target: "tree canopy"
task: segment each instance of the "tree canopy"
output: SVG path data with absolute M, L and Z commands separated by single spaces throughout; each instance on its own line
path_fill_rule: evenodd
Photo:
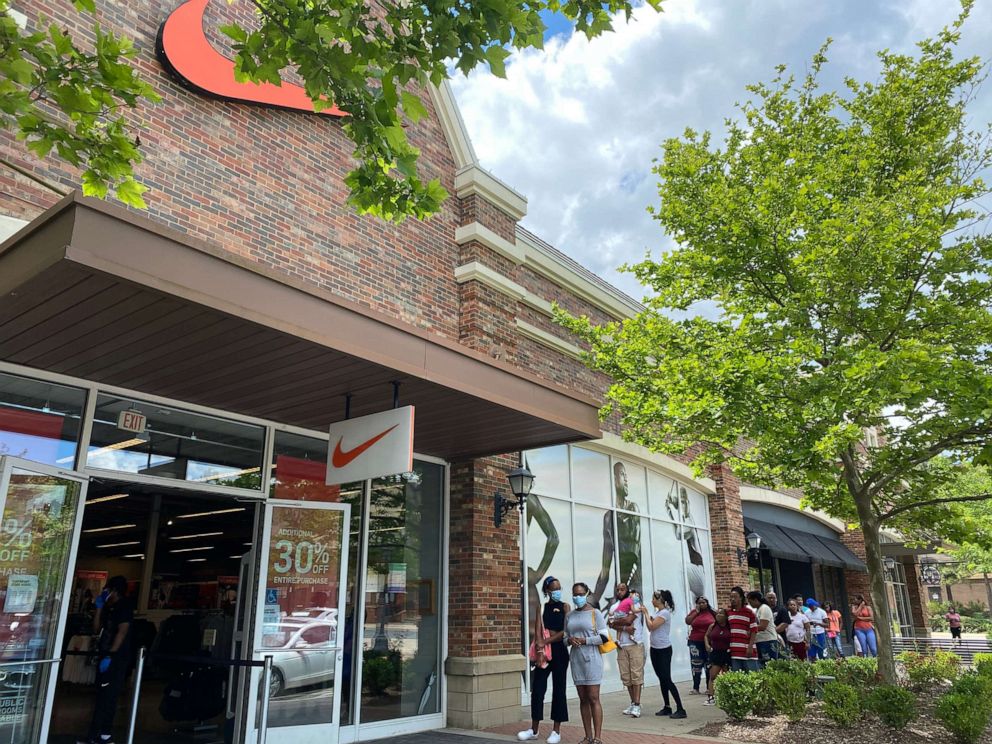
M 355 145 L 356 166 L 346 177 L 351 203 L 358 211 L 397 221 L 409 216 L 424 218 L 436 212 L 447 194 L 437 179 L 425 182 L 418 173 L 418 150 L 410 144 L 403 123 L 420 120 L 427 112 L 419 97 L 429 84 L 438 85 L 456 70 L 466 74 L 482 64 L 502 78 L 511 50 L 542 47 L 546 27 L 541 13 L 560 13 L 590 39 L 612 29 L 612 18 L 621 11 L 629 19 L 637 0 L 487 0 L 481 3 L 344 0 L 252 0 L 259 21 L 252 29 L 234 25 L 222 29 L 233 41 L 238 79 L 279 84 L 285 70 L 295 70 L 317 109 L 333 104 L 348 113 L 344 129 Z M 83 193 L 103 197 L 111 187 L 122 201 L 141 207 L 144 188 L 134 177 L 133 166 L 141 161 L 140 142 L 126 115 L 141 100 L 158 101 L 155 91 L 138 76 L 130 40 L 92 23 L 94 43 L 73 38 L 55 26 L 24 32 L 9 13 L 9 0 L 0 0 L 0 113 L 6 128 L 15 130 L 37 156 L 46 157 L 51 150 L 83 171 Z M 95 14 L 95 0 L 73 0 L 80 12 Z M 645 0 L 658 9 L 662 0 Z
M 990 191 L 982 176 L 992 160 L 989 127 L 970 127 L 968 105 L 985 74 L 981 58 L 956 58 L 956 47 L 971 4 L 965 3 L 960 19 L 909 54 L 879 51 L 880 73 L 872 82 L 847 79 L 842 91 L 824 90 L 820 83 L 830 41 L 813 58 L 808 73 L 798 81 L 781 66 L 770 83 L 755 84 L 719 147 L 711 134 L 691 131 L 665 142 L 657 165 L 660 201 L 652 214 L 679 246 L 665 255 L 628 267 L 651 292 L 643 312 L 627 321 L 600 326 L 559 312 L 558 319 L 590 343 L 589 364 L 613 377 L 606 408 L 619 412 L 625 436 L 655 450 L 679 453 L 700 442 L 708 445 L 696 459 L 697 467 L 726 460 L 748 482 L 804 489 L 806 504 L 860 526 L 865 535 L 873 600 L 879 617 L 888 617 L 879 541 L 881 527 L 961 540 L 969 525 L 951 501 L 980 496 L 934 493 L 992 442 L 992 279 L 992 246 L 983 199 Z M 883 676 L 895 677 L 890 654 L 882 660 Z M 717 309 L 717 316 L 693 312 L 701 303 Z M 880 648 L 886 648 L 890 629 L 882 621 Z

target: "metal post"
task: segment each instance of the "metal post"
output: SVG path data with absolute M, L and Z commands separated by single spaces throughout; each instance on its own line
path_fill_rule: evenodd
M 136 674 L 130 716 L 127 739 L 125 744 L 133 744 L 136 725 L 136 719 L 139 705 L 139 701 L 143 675 L 143 669 L 146 653 L 145 647 L 141 647 L 139 650 L 136 668 Z
M 761 549 L 757 549 L 759 564 L 759 580 L 760 590 L 763 597 L 765 593 L 763 567 L 763 558 Z
M 266 744 L 267 725 L 273 657 L 267 654 L 264 658 L 262 682 L 262 693 L 260 711 L 258 737 L 258 744 Z

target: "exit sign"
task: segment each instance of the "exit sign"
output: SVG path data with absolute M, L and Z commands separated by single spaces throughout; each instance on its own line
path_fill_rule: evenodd
M 117 427 L 122 430 L 137 433 L 141 433 L 145 432 L 147 420 L 145 415 L 138 411 L 133 409 L 129 409 L 120 412 L 117 423 Z

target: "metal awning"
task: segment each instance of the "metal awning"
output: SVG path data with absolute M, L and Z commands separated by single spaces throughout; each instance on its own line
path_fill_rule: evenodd
M 760 520 L 744 517 L 745 533 L 756 532 L 762 539 L 762 549 L 767 549 L 770 555 L 787 560 L 821 564 L 836 567 L 862 571 L 866 570 L 865 564 L 848 548 L 838 540 L 819 536 L 799 529 L 787 528 Z
M 0 360 L 256 417 L 318 430 L 344 417 L 344 394 L 353 393 L 353 417 L 391 407 L 391 382 L 399 380 L 401 405 L 416 405 L 415 451 L 448 459 L 474 457 L 600 437 L 597 402 L 458 344 L 342 299 L 327 291 L 170 231 L 148 219 L 104 203 L 71 195 L 0 245 Z

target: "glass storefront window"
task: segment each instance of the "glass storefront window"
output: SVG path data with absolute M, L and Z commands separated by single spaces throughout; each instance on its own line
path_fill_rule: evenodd
M 581 501 L 608 507 L 612 505 L 612 493 L 610 467 L 610 459 L 608 455 L 578 447 L 571 447 L 571 454 L 572 498 Z
M 98 398 L 87 457 L 87 467 L 216 485 L 222 485 L 255 490 L 260 489 L 264 442 L 264 427 L 194 413 L 158 404 L 101 394 Z M 147 417 L 146 431 L 138 433 L 118 429 L 118 416 L 126 410 L 136 410 Z
M 441 591 L 444 471 L 441 465 L 415 461 L 414 473 L 374 480 L 371 486 L 362 673 L 361 723 L 440 713 Z
M 687 671 L 689 664 L 689 657 L 687 645 L 687 627 L 683 621 L 691 606 L 690 602 L 698 595 L 687 596 L 686 564 L 676 526 L 652 520 L 652 533 L 655 589 L 667 589 L 672 592 L 675 602 L 671 632 L 671 638 L 673 646 L 673 669 Z M 714 606 L 718 606 L 716 600 L 710 596 Z
M 7 374 L 0 373 L 0 456 L 7 455 L 70 469 L 74 469 L 81 418 L 85 402 L 85 390 Z
M 677 506 L 678 501 L 677 494 L 678 485 L 674 480 L 655 471 L 649 470 L 647 476 L 650 512 L 653 517 L 674 521 L 678 521 L 679 516 Z
M 645 468 L 615 459 L 613 465 L 613 477 L 616 508 L 646 514 L 648 513 L 648 506 L 646 476 Z
M 359 598 L 359 567 L 364 561 L 361 546 L 364 511 L 364 483 L 326 486 L 325 479 L 328 445 L 326 440 L 278 431 L 274 440 L 273 463 L 269 494 L 272 498 L 307 501 L 341 502 L 351 504 L 351 516 L 349 532 L 349 558 L 347 570 L 346 606 L 344 613 L 344 631 L 341 641 L 344 652 L 342 668 L 340 720 L 342 725 L 354 724 L 354 696 L 355 662 L 360 656 L 360 649 L 356 650 L 356 645 L 360 640 L 354 629 L 358 626 Z
M 527 568 L 529 619 L 533 622 L 539 607 L 546 601 L 540 590 L 545 577 L 554 576 L 561 582 L 564 596 L 570 596 L 572 576 L 572 535 L 571 506 L 566 502 L 539 497 L 532 494 L 528 497 L 526 510 L 527 530 Z
M 524 463 L 535 476 L 532 492 L 538 495 L 569 499 L 570 488 L 569 479 L 568 446 L 563 445 L 524 452 Z

